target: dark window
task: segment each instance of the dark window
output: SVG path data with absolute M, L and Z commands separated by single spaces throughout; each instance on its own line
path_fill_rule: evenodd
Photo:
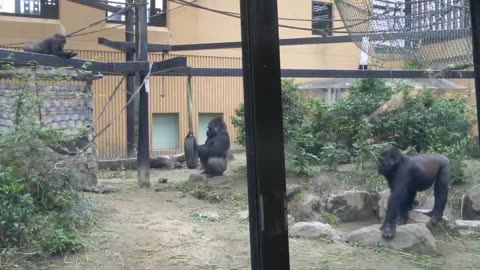
M 165 27 L 166 25 L 166 13 L 161 14 L 166 10 L 166 0 L 148 0 L 148 17 L 147 21 L 150 26 L 154 26 Z M 110 18 L 106 21 L 108 22 L 121 23 L 125 23 L 125 15 L 116 15 Z M 121 8 L 123 8 L 126 6 L 123 4 L 118 4 L 119 0 L 114 1 L 110 1 L 113 3 L 109 3 L 109 5 Z M 107 17 L 113 14 L 112 12 L 107 12 Z
M 324 35 L 331 36 L 332 34 L 333 23 L 332 22 L 332 4 L 328 3 L 318 2 L 312 2 L 312 35 Z
M 19 16 L 26 17 L 34 17 L 52 19 L 59 19 L 59 0 L 7 0 L 5 1 L 0 1 L 0 14 L 3 15 Z

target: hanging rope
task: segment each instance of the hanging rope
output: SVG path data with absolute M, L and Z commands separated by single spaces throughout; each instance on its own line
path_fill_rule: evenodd
M 193 108 L 192 93 L 192 89 L 191 84 L 192 76 L 190 75 L 188 75 L 187 84 L 187 103 L 188 119 L 189 129 L 189 133 L 193 133 Z
M 196 139 L 195 139 L 193 131 L 193 112 L 192 89 L 192 77 L 189 73 L 187 81 L 187 104 L 188 120 L 189 130 L 184 143 L 184 147 L 186 164 L 189 169 L 193 169 L 197 168 L 198 164 L 198 156 Z

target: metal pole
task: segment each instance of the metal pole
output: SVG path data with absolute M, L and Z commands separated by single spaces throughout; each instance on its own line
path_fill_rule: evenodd
M 140 187 L 150 187 L 150 168 L 149 145 L 149 112 L 148 95 L 144 81 L 146 77 L 147 73 L 142 71 L 139 76 L 141 85 L 139 101 L 139 120 L 138 143 L 137 166 L 138 183 Z M 137 51 L 136 52 L 138 61 L 148 61 L 148 42 L 147 35 L 148 31 L 147 26 L 147 4 L 146 0 L 137 0 L 136 3 L 136 31 Z
M 127 157 L 131 158 L 134 154 L 135 144 L 135 102 L 131 102 L 131 103 L 127 105 L 126 113 L 127 141 Z M 127 42 L 134 42 L 135 37 L 134 34 L 134 13 L 133 9 L 128 9 L 125 14 L 126 21 L 125 40 Z M 135 78 L 134 74 L 129 74 L 126 78 L 126 101 L 130 100 L 131 97 L 135 91 Z M 134 50 L 127 47 L 126 52 L 126 61 L 134 61 Z M 127 0 L 127 4 L 132 4 L 134 0 Z
M 278 270 L 289 269 L 289 256 L 285 168 L 282 107 L 282 101 L 278 25 L 277 0 L 240 0 L 241 15 L 243 68 L 245 110 L 248 187 L 251 257 L 251 265 L 253 270 L 266 269 L 273 269 Z
M 477 124 L 479 139 L 480 144 L 480 16 L 479 18 L 480 10 L 480 1 L 476 0 L 470 0 L 471 29 L 472 33 L 473 60 L 474 67 L 475 81 L 476 106 L 477 110 Z

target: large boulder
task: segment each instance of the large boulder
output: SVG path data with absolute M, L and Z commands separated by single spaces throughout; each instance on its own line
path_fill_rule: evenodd
M 320 221 L 321 219 L 321 211 L 322 205 L 320 197 L 314 194 L 312 194 L 308 193 L 304 195 L 303 200 L 299 206 L 298 206 L 294 216 L 296 220 L 307 221 Z
M 463 207 L 462 211 L 463 215 L 462 219 L 465 220 L 480 220 L 480 185 L 476 185 L 471 189 L 469 191 L 464 198 L 463 203 Z
M 326 211 L 335 214 L 342 222 L 346 222 L 361 221 L 369 218 L 374 215 L 374 202 L 371 196 L 368 192 L 364 191 L 346 191 L 342 193 L 334 195 L 329 195 L 325 208 Z
M 315 239 L 340 240 L 342 239 L 341 235 L 336 232 L 329 224 L 325 224 L 320 222 L 300 222 L 293 225 L 289 232 L 289 236 L 295 237 Z
M 350 233 L 345 237 L 348 242 L 355 242 L 364 244 L 385 246 L 396 250 L 408 252 L 413 252 L 430 255 L 438 255 L 439 252 L 436 246 L 436 241 L 430 231 L 425 224 L 420 223 L 418 224 L 410 224 L 397 226 L 394 238 L 390 240 L 386 240 L 382 238 L 380 227 L 380 224 L 373 225 L 359 229 Z
M 382 221 L 384 220 L 386 212 L 388 206 L 388 202 L 390 195 L 390 190 L 388 189 L 389 190 L 385 190 L 379 193 L 380 197 L 380 198 L 374 208 L 375 208 L 375 213 L 378 219 Z M 416 198 L 414 204 L 415 206 L 419 205 L 419 202 Z
M 301 192 L 301 186 L 297 184 L 287 184 L 286 186 L 286 190 L 287 200 L 291 200 L 294 196 L 300 192 Z

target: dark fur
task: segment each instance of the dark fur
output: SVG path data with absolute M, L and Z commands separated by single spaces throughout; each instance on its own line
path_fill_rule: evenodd
M 60 34 L 56 34 L 52 36 L 44 39 L 37 42 L 26 44 L 23 48 L 24 52 L 29 52 L 43 54 L 56 55 L 65 58 L 73 58 L 78 54 L 75 52 L 68 52 L 64 51 L 64 47 L 66 43 L 66 39 L 64 35 Z
M 229 136 L 226 125 L 221 117 L 218 117 L 211 120 L 208 125 L 208 129 L 206 133 L 207 139 L 204 144 L 198 146 L 198 155 L 204 169 L 204 173 L 210 176 L 218 176 L 223 174 L 227 167 L 227 156 L 230 145 L 230 141 Z
M 433 210 L 425 214 L 431 217 L 430 223 L 435 226 L 443 216 L 444 211 L 448 196 L 448 188 L 450 180 L 450 161 L 446 156 L 438 154 L 423 154 L 412 157 L 406 155 L 396 148 L 392 148 L 383 152 L 379 158 L 378 172 L 383 175 L 387 180 L 391 193 L 388 204 L 385 220 L 380 229 L 383 230 L 382 236 L 387 239 L 393 238 L 395 233 L 396 225 L 405 224 L 408 220 L 408 213 L 413 207 L 417 192 L 425 191 L 434 184 L 434 194 L 435 200 Z

